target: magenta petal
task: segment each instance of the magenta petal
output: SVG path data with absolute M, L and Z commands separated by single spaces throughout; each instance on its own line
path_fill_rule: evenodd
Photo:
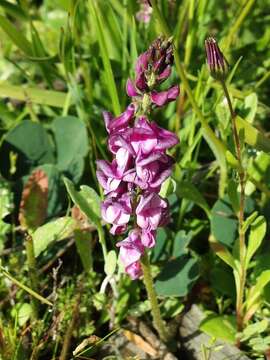
M 129 276 L 130 276 L 132 280 L 135 280 L 139 278 L 143 274 L 142 271 L 140 262 L 138 261 L 125 268 L 125 270 Z
M 136 75 L 138 75 L 142 73 L 143 71 L 147 69 L 148 65 L 148 54 L 149 53 L 145 52 L 138 57 L 135 68 Z
M 171 66 L 167 66 L 158 76 L 159 77 L 157 77 L 160 82 L 165 80 L 170 76 L 171 72 Z
M 152 121 L 151 126 L 156 135 L 158 139 L 158 143 L 155 149 L 158 150 L 164 150 L 176 145 L 179 141 L 178 137 L 173 133 L 158 126 L 153 122 Z
M 176 85 L 165 91 L 159 92 L 153 91 L 151 94 L 151 98 L 152 102 L 158 106 L 162 106 L 169 102 L 174 101 L 177 97 L 179 94 L 180 90 L 178 85 Z
M 110 112 L 106 111 L 103 111 L 103 117 L 105 125 L 107 132 L 109 132 L 109 125 L 112 120 L 113 120 L 113 116 Z
M 135 87 L 132 82 L 131 79 L 128 79 L 126 85 L 126 91 L 129 97 L 134 97 L 138 95 L 138 94 Z
M 115 118 L 111 121 L 110 122 L 108 126 L 109 131 L 111 132 L 124 127 L 128 126 L 129 121 L 133 118 L 135 111 L 135 106 L 132 104 L 130 104 L 124 112 L 119 116 Z
M 180 91 L 180 89 L 178 85 L 174 85 L 176 86 L 172 86 L 168 91 L 168 98 L 170 101 L 174 101 L 179 95 Z

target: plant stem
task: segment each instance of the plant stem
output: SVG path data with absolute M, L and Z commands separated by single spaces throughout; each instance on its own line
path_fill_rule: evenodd
M 155 327 L 162 341 L 167 342 L 168 342 L 168 334 L 162 320 L 156 293 L 154 287 L 148 254 L 145 252 L 144 256 L 141 259 L 141 263 L 143 271 L 143 278 L 146 289 L 151 306 L 151 310 L 153 318 L 154 327 Z
M 37 275 L 38 271 L 37 270 L 36 261 L 34 253 L 33 239 L 31 235 L 27 233 L 25 241 L 26 254 L 28 267 L 28 272 L 32 289 L 36 292 L 38 292 L 38 279 Z M 32 303 L 33 316 L 36 320 L 38 318 L 38 314 L 39 306 L 37 299 L 33 297 L 31 301 Z
M 225 81 L 221 81 L 222 86 L 225 96 L 226 97 L 231 115 L 232 127 L 234 142 L 236 152 L 236 156 L 239 164 L 238 171 L 240 187 L 240 200 L 238 216 L 239 247 L 240 267 L 240 271 L 239 276 L 240 280 L 239 289 L 237 295 L 236 311 L 237 317 L 237 323 L 238 331 L 241 331 L 243 326 L 243 306 L 244 290 L 246 278 L 246 270 L 245 261 L 246 253 L 245 234 L 243 230 L 244 217 L 245 199 L 245 172 L 242 161 L 241 146 L 240 140 L 236 125 L 236 115 L 233 109 L 232 104 L 228 90 Z

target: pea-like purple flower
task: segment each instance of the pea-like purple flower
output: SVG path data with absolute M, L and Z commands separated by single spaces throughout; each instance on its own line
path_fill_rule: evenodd
M 121 115 L 114 117 L 108 112 L 103 113 L 105 125 L 109 135 L 108 142 L 108 147 L 113 156 L 112 162 L 101 160 L 97 161 L 97 178 L 104 190 L 106 197 L 101 206 L 101 213 L 103 220 L 112 225 L 110 232 L 115 235 L 123 234 L 130 228 L 128 237 L 116 245 L 120 248 L 120 258 L 125 266 L 125 270 L 133 280 L 137 278 L 142 274 L 140 260 L 146 250 L 155 246 L 156 231 L 158 227 L 165 226 L 170 220 L 168 202 L 158 195 L 162 184 L 171 174 L 174 159 L 165 152 L 170 148 L 176 145 L 179 141 L 175 134 L 158 126 L 155 122 L 151 122 L 147 115 L 154 106 L 162 106 L 171 101 L 175 100 L 179 94 L 179 86 L 175 85 L 161 91 L 156 88 L 170 76 L 173 62 L 173 49 L 171 41 L 158 38 L 147 51 L 140 55 L 135 66 L 135 80 L 127 80 L 127 92 L 133 101 Z M 131 219 L 133 224 L 133 229 L 128 226 Z

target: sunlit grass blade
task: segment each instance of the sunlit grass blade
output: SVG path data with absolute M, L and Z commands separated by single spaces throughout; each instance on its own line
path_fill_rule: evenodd
M 120 114 L 121 110 L 117 90 L 116 84 L 114 78 L 110 60 L 106 43 L 103 29 L 105 28 L 106 24 L 103 23 L 103 20 L 96 2 L 92 0 L 89 0 L 88 5 L 89 3 L 89 8 L 91 16 L 91 19 L 96 30 L 97 35 L 102 59 L 106 77 L 108 89 L 111 98 L 113 110 L 116 115 Z
M 27 20 L 28 18 L 28 16 L 21 7 L 8 1 L 2 0 L 0 0 L 0 5 L 5 11 L 5 12 L 14 17 L 21 20 Z
M 49 306 L 53 306 L 53 304 L 48 300 L 37 293 L 27 286 L 23 284 L 7 272 L 4 267 L 0 266 L 0 270 L 2 274 L 16 285 L 25 291 L 29 293 L 29 294 L 43 303 L 49 305 Z
M 26 55 L 31 56 L 33 55 L 32 48 L 31 44 L 22 33 L 23 32 L 18 31 L 14 25 L 8 20 L 4 16 L 0 15 L 0 26 L 2 29 L 8 36 L 15 45 L 26 54 Z
M 31 102 L 38 104 L 50 106 L 64 108 L 66 101 L 67 93 L 64 93 L 56 91 L 48 90 L 44 90 L 36 88 L 26 87 L 11 85 L 5 82 L 0 82 L 0 97 L 4 98 L 8 97 L 19 100 Z

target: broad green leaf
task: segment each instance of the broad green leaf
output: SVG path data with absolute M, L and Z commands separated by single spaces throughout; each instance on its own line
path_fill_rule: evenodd
M 228 265 L 232 268 L 234 269 L 235 265 L 235 263 L 234 259 L 232 255 L 226 247 L 220 243 L 216 241 L 216 240 L 212 234 L 209 238 L 210 245 L 213 252 L 219 257 Z
M 187 253 L 187 247 L 192 239 L 192 232 L 187 233 L 183 230 L 179 230 L 181 231 L 178 231 L 173 240 L 173 249 L 172 256 L 174 257 L 178 257 Z
M 156 243 L 151 253 L 151 262 L 155 263 L 156 261 L 163 260 L 166 255 L 166 250 L 165 250 L 167 242 L 167 233 L 165 229 L 163 228 L 158 228 L 157 231 L 156 239 Z
M 18 86 L 12 85 L 6 82 L 0 82 L 0 97 L 4 98 L 9 97 L 15 99 L 38 104 L 51 106 L 54 107 L 58 107 L 62 108 L 65 106 L 67 95 L 67 93 L 57 91 L 49 90 L 45 90 L 36 88 L 32 88 L 27 86 L 22 85 Z
M 258 278 L 257 277 L 256 283 L 250 290 L 247 297 L 246 303 L 245 303 L 247 311 L 255 304 L 258 303 L 263 292 L 264 287 L 270 282 L 270 270 L 266 270 L 262 272 Z
M 220 266 L 215 266 L 210 269 L 210 278 L 211 286 L 215 292 L 217 292 L 222 295 L 229 296 L 230 299 L 235 299 L 236 296 L 235 291 L 235 287 L 233 275 L 231 269 L 225 265 L 224 266 L 218 265 Z
M 105 273 L 109 276 L 112 276 L 114 273 L 116 269 L 117 261 L 117 256 L 115 251 L 114 250 L 110 250 L 112 251 L 109 251 L 106 257 L 105 261 L 105 265 L 104 269 Z
M 258 215 L 258 212 L 256 211 L 254 212 L 247 218 L 246 219 L 243 224 L 243 228 L 244 234 L 248 229 L 250 225 L 251 225 Z
M 80 229 L 75 229 L 74 231 L 74 235 L 76 247 L 80 257 L 85 271 L 88 272 L 92 269 L 93 258 L 92 257 L 92 236 L 90 232 L 88 231 L 84 231 Z
M 248 123 L 252 124 L 254 120 L 257 110 L 258 102 L 258 98 L 256 93 L 251 93 L 246 97 L 244 103 L 245 107 L 245 111 L 248 113 L 245 115 L 245 119 Z
M 156 278 L 155 284 L 155 288 L 158 295 L 166 297 L 175 296 L 182 297 L 187 295 L 198 278 L 199 276 L 199 267 L 197 259 L 184 255 L 175 259 L 168 261 L 163 268 L 160 273 Z
M 32 314 L 32 308 L 30 304 L 28 303 L 23 303 L 20 307 L 18 311 L 18 322 L 20 326 L 26 325 L 25 324 L 30 318 Z
M 252 257 L 260 246 L 265 235 L 266 231 L 266 222 L 264 217 L 263 216 L 259 216 L 251 225 L 250 227 L 250 231 L 248 244 L 246 258 L 246 267 L 248 267 L 248 265 Z
M 64 178 L 64 182 L 68 192 L 70 196 L 73 201 L 88 218 L 88 219 L 98 227 L 101 227 L 100 218 L 97 214 L 97 211 L 92 201 L 88 202 L 88 196 L 86 193 L 85 189 L 81 192 L 76 191 L 72 182 L 66 178 Z
M 249 162 L 249 165 L 247 170 L 250 177 L 258 182 L 265 182 L 263 181 L 269 182 L 269 174 L 268 170 L 270 167 L 270 155 L 263 152 L 259 152 L 255 158 L 252 157 Z
M 210 217 L 210 210 L 208 205 L 205 199 L 194 185 L 188 182 L 184 181 L 179 181 L 181 182 L 177 182 L 177 185 L 176 192 L 179 197 L 182 197 L 188 199 L 192 201 L 203 209 L 208 217 Z
M 0 26 L 2 29 L 8 36 L 15 45 L 26 54 L 26 55 L 31 56 L 33 55 L 32 51 L 32 47 L 31 44 L 22 33 L 22 32 L 17 29 L 8 19 L 1 15 L 0 16 Z
M 239 198 L 237 190 L 238 183 L 233 180 L 229 180 L 228 185 L 228 195 L 233 208 L 235 214 L 238 214 L 239 210 Z
M 262 320 L 257 322 L 249 325 L 244 328 L 241 338 L 241 342 L 246 341 L 250 338 L 255 336 L 256 335 L 260 334 L 266 330 L 268 326 L 268 320 L 264 319 Z
M 234 316 L 222 315 L 211 314 L 201 322 L 199 329 L 207 334 L 212 337 L 218 339 L 223 340 L 230 343 L 235 343 L 235 339 L 237 331 L 236 328 L 236 323 L 235 318 Z
M 94 189 L 88 186 L 84 185 L 83 184 L 80 188 L 80 194 L 82 194 L 85 198 L 92 209 L 93 211 L 100 220 L 101 217 L 100 209 L 101 205 L 101 201 L 99 196 Z
M 211 232 L 217 241 L 225 246 L 232 247 L 237 235 L 238 223 L 236 216 L 227 197 L 223 199 L 219 199 L 214 205 L 211 211 L 211 217 L 210 221 L 211 227 Z
M 71 116 L 64 117 L 59 117 L 55 119 L 52 123 L 52 128 L 55 140 L 57 159 L 58 168 L 63 172 L 72 177 L 74 182 L 78 182 L 83 172 L 84 166 L 84 158 L 87 154 L 89 148 L 88 141 L 87 130 L 84 122 L 78 118 Z
M 176 181 L 170 177 L 163 182 L 163 183 L 160 190 L 159 195 L 164 198 L 167 198 L 168 196 L 176 191 Z
M 239 116 L 237 116 L 236 119 L 236 125 L 239 132 L 242 128 L 244 132 L 244 139 L 246 143 L 255 148 L 258 150 L 261 150 L 269 154 L 270 150 L 270 140 L 262 133 L 249 123 L 243 119 Z
M 54 242 L 59 241 L 71 236 L 78 225 L 76 220 L 70 217 L 63 217 L 52 221 L 44 225 L 39 227 L 33 234 L 33 240 L 35 257 L 39 256 L 41 252 L 47 249 L 48 246 Z

